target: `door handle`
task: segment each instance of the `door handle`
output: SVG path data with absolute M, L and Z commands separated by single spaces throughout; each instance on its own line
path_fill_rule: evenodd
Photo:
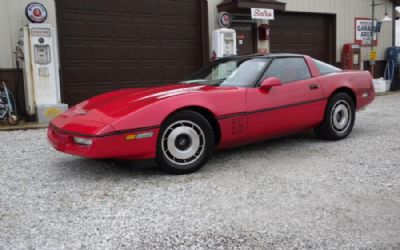
M 315 90 L 319 88 L 319 85 L 315 84 L 310 84 L 309 87 L 311 90 Z

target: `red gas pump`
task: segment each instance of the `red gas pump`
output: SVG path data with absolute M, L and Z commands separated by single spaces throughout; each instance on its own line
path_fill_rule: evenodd
M 360 45 L 350 43 L 348 44 L 344 44 L 342 52 L 342 63 L 343 69 L 352 70 L 354 69 L 357 70 L 361 69 L 361 52 Z

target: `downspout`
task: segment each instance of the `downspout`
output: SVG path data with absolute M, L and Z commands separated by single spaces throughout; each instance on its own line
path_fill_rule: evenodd
M 392 7 L 393 5 L 392 10 L 392 46 L 395 47 L 396 45 L 396 18 L 397 16 L 396 5 L 393 1 L 392 3 Z

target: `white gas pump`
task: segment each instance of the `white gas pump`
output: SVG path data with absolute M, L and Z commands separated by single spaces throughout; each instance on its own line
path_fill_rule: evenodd
M 219 58 L 227 56 L 237 55 L 236 33 L 236 31 L 232 29 L 225 28 L 221 28 L 214 31 L 213 30 L 212 37 L 212 46 L 213 52 L 215 52 L 216 57 Z
M 67 105 L 61 104 L 60 91 L 59 66 L 58 51 L 55 30 L 48 24 L 30 24 L 20 29 L 20 40 L 19 45 L 20 49 L 23 53 L 23 61 L 22 65 L 24 76 L 26 108 L 28 115 L 37 115 L 38 122 L 47 122 L 63 111 L 67 109 Z

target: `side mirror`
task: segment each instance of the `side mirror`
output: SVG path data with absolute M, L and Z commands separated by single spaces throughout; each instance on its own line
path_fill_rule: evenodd
M 266 79 L 261 83 L 260 88 L 263 92 L 269 92 L 269 90 L 273 87 L 277 86 L 281 86 L 282 84 L 281 80 L 275 77 L 270 77 Z

